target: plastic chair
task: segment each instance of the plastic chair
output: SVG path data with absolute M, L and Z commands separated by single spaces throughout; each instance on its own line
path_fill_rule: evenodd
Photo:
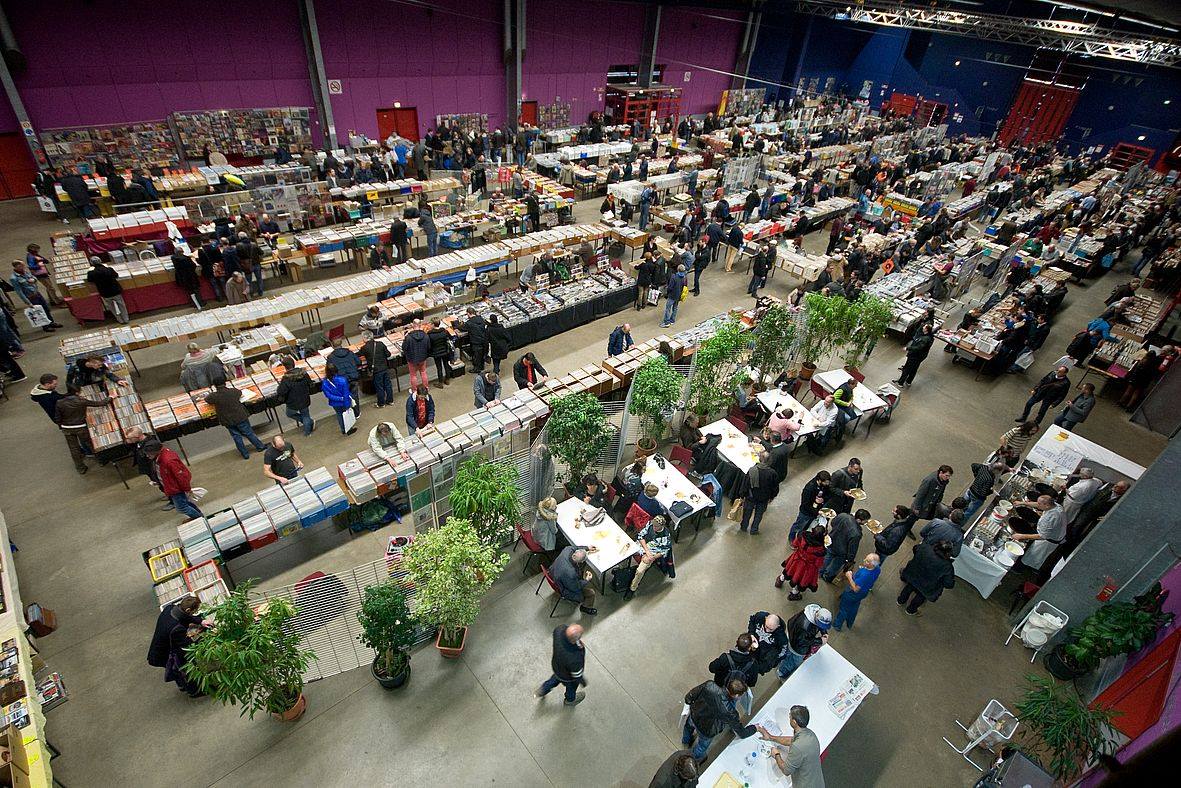
M 1033 648 L 1033 653 L 1030 659 L 1031 664 L 1040 651 L 1044 649 L 1057 634 L 1065 629 L 1069 622 L 1069 616 L 1046 601 L 1040 600 L 1022 619 L 1011 631 L 1004 644 L 1005 646 L 1016 636 L 1020 636 L 1026 648 Z M 1036 626 L 1032 628 L 1046 633 L 1045 640 L 1036 646 L 1031 646 L 1026 637 L 1025 629 L 1035 614 L 1043 616 L 1052 615 L 1060 619 L 1063 623 L 1055 629 L 1048 626 Z
M 990 744 L 994 748 L 997 743 L 1010 740 L 1018 727 L 1019 720 L 998 701 L 992 698 L 970 730 L 957 720 L 955 724 L 971 738 L 963 749 L 958 748 L 945 736 L 943 740 L 979 771 L 984 772 L 984 768 L 973 761 L 967 753 L 991 737 Z
M 808 393 L 816 400 L 822 400 L 831 393 L 824 388 L 817 380 L 811 380 Z
M 647 525 L 651 518 L 651 515 L 637 504 L 633 502 L 626 515 L 624 521 L 625 529 L 629 528 L 637 533 Z
M 554 579 L 547 566 L 541 565 L 541 570 L 542 578 L 534 594 L 538 595 L 543 584 L 548 584 L 555 594 L 555 600 L 550 612 L 549 617 L 553 617 L 559 604 L 563 601 L 574 603 L 576 605 L 582 604 L 576 600 L 569 599 L 563 596 L 561 592 L 561 588 Z
M 613 484 L 608 483 L 604 489 L 604 497 L 606 502 L 609 507 L 612 507 L 616 498 L 617 494 Z
M 856 369 L 847 370 L 853 379 L 859 384 L 864 383 L 865 377 L 863 373 Z
M 514 552 L 517 543 L 524 543 L 529 553 L 524 564 L 522 572 L 523 576 L 527 573 L 533 558 L 543 555 L 546 551 L 536 540 L 532 535 L 531 531 L 526 529 L 521 524 L 517 524 L 516 528 L 518 535 L 517 541 L 514 545 Z
M 671 447 L 670 458 L 671 463 L 683 474 L 687 476 L 692 466 L 693 460 L 693 455 L 691 450 L 679 445 Z
M 330 344 L 334 342 L 338 339 L 346 339 L 344 323 L 333 327 L 328 330 L 326 336 L 329 343 Z
M 726 420 L 744 434 L 748 433 L 750 429 L 749 424 L 744 420 L 733 415 L 728 414 Z

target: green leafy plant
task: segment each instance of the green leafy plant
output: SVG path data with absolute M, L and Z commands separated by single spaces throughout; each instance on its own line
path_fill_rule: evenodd
M 363 632 L 358 636 L 362 643 L 376 652 L 381 671 L 385 677 L 393 677 L 405 671 L 410 661 L 409 651 L 416 641 L 416 625 L 410 612 L 402 589 L 395 580 L 391 579 L 383 583 L 366 588 L 361 609 L 356 615 Z
M 449 496 L 453 516 L 462 518 L 472 522 L 483 543 L 495 546 L 503 545 L 513 532 L 521 517 L 521 505 L 517 485 L 518 475 L 516 467 L 507 462 L 488 460 L 483 454 L 476 454 L 459 465 Z
M 768 308 L 759 322 L 754 332 L 754 345 L 750 353 L 749 363 L 761 371 L 765 381 L 771 381 L 788 368 L 793 348 L 796 341 L 796 319 L 790 309 L 780 303 Z
M 300 638 L 290 624 L 297 612 L 290 601 L 282 598 L 272 598 L 260 604 L 256 611 L 248 597 L 253 581 L 245 581 L 209 612 L 208 616 L 215 622 L 187 651 L 188 659 L 185 670 L 202 691 L 223 704 L 239 706 L 240 714 L 253 719 L 257 712 L 283 713 L 295 705 L 302 691 L 303 675 L 315 653 L 300 648 Z
M 851 328 L 848 333 L 842 354 L 845 365 L 857 367 L 868 358 L 877 341 L 884 336 L 893 319 L 893 313 L 888 303 L 877 297 L 863 292 L 857 299 L 849 305 L 849 316 L 851 320 Z
M 806 312 L 803 331 L 800 338 L 800 350 L 806 362 L 818 365 L 822 359 L 839 348 L 844 342 L 849 332 L 847 326 L 848 300 L 841 296 L 825 296 L 819 293 L 808 293 L 805 297 L 805 306 Z
M 1027 687 L 1025 693 L 1016 705 L 1015 714 L 1020 721 L 1022 749 L 1040 760 L 1059 781 L 1066 784 L 1079 775 L 1090 759 L 1101 754 L 1109 754 L 1115 750 L 1114 733 L 1111 723 L 1115 712 L 1104 708 L 1090 708 L 1074 691 L 1048 678 L 1031 674 L 1026 676 Z
M 551 411 L 546 427 L 547 442 L 551 451 L 568 466 L 571 481 L 581 478 L 610 442 L 611 433 L 602 404 L 593 394 L 583 392 L 559 397 L 551 402 Z
M 682 391 L 683 379 L 672 367 L 664 356 L 656 356 L 647 360 L 636 370 L 631 383 L 629 414 L 639 417 L 642 436 L 658 443 L 664 435 L 670 413 Z
M 740 368 L 746 358 L 749 339 L 741 323 L 734 319 L 729 319 L 719 326 L 715 334 L 701 343 L 695 353 L 695 370 L 690 385 L 688 408 L 692 411 L 704 417 L 722 410 L 730 404 Z
M 1174 615 L 1162 611 L 1164 596 L 1159 582 L 1146 592 L 1129 602 L 1107 604 L 1097 610 L 1071 631 L 1071 640 L 1063 648 L 1064 654 L 1081 669 L 1087 671 L 1095 669 L 1103 658 L 1136 652 L 1150 642 L 1161 628 L 1171 623 Z

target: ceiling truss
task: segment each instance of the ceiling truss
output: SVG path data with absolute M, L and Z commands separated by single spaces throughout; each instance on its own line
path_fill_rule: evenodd
M 850 4 L 833 0 L 799 0 L 795 6 L 800 13 L 885 26 L 921 29 L 1052 49 L 1061 52 L 1148 64 L 1174 67 L 1181 63 L 1181 43 L 1168 39 L 1130 34 L 1103 29 L 1094 24 L 1065 21 L 1029 19 L 989 14 L 969 13 L 937 8 L 923 8 L 891 3 L 874 3 Z

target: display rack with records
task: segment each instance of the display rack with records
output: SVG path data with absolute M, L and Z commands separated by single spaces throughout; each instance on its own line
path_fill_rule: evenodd
M 252 158 L 273 156 L 276 148 L 282 146 L 293 152 L 311 146 L 310 112 L 307 107 L 282 107 L 278 108 L 232 109 L 197 112 L 175 112 L 170 116 L 186 160 L 203 160 L 205 147 L 229 156 Z
M 108 156 L 117 169 L 124 170 L 163 169 L 179 166 L 180 160 L 174 136 L 167 119 L 126 124 L 48 129 L 40 131 L 45 152 L 54 166 L 65 168 L 76 166 L 84 173 L 92 173 L 96 162 Z

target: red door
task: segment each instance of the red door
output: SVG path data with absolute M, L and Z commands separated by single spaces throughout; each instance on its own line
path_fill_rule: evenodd
M 535 100 L 521 102 L 521 108 L 520 123 L 535 126 L 538 124 L 538 102 Z
M 33 196 L 35 192 L 32 186 L 37 170 L 31 153 L 21 133 L 12 132 L 0 134 L 0 199 L 12 199 Z
M 417 141 L 419 137 L 417 109 L 413 107 L 409 108 L 398 108 L 393 107 L 377 109 L 378 130 L 380 139 L 384 140 L 392 133 L 412 141 Z

